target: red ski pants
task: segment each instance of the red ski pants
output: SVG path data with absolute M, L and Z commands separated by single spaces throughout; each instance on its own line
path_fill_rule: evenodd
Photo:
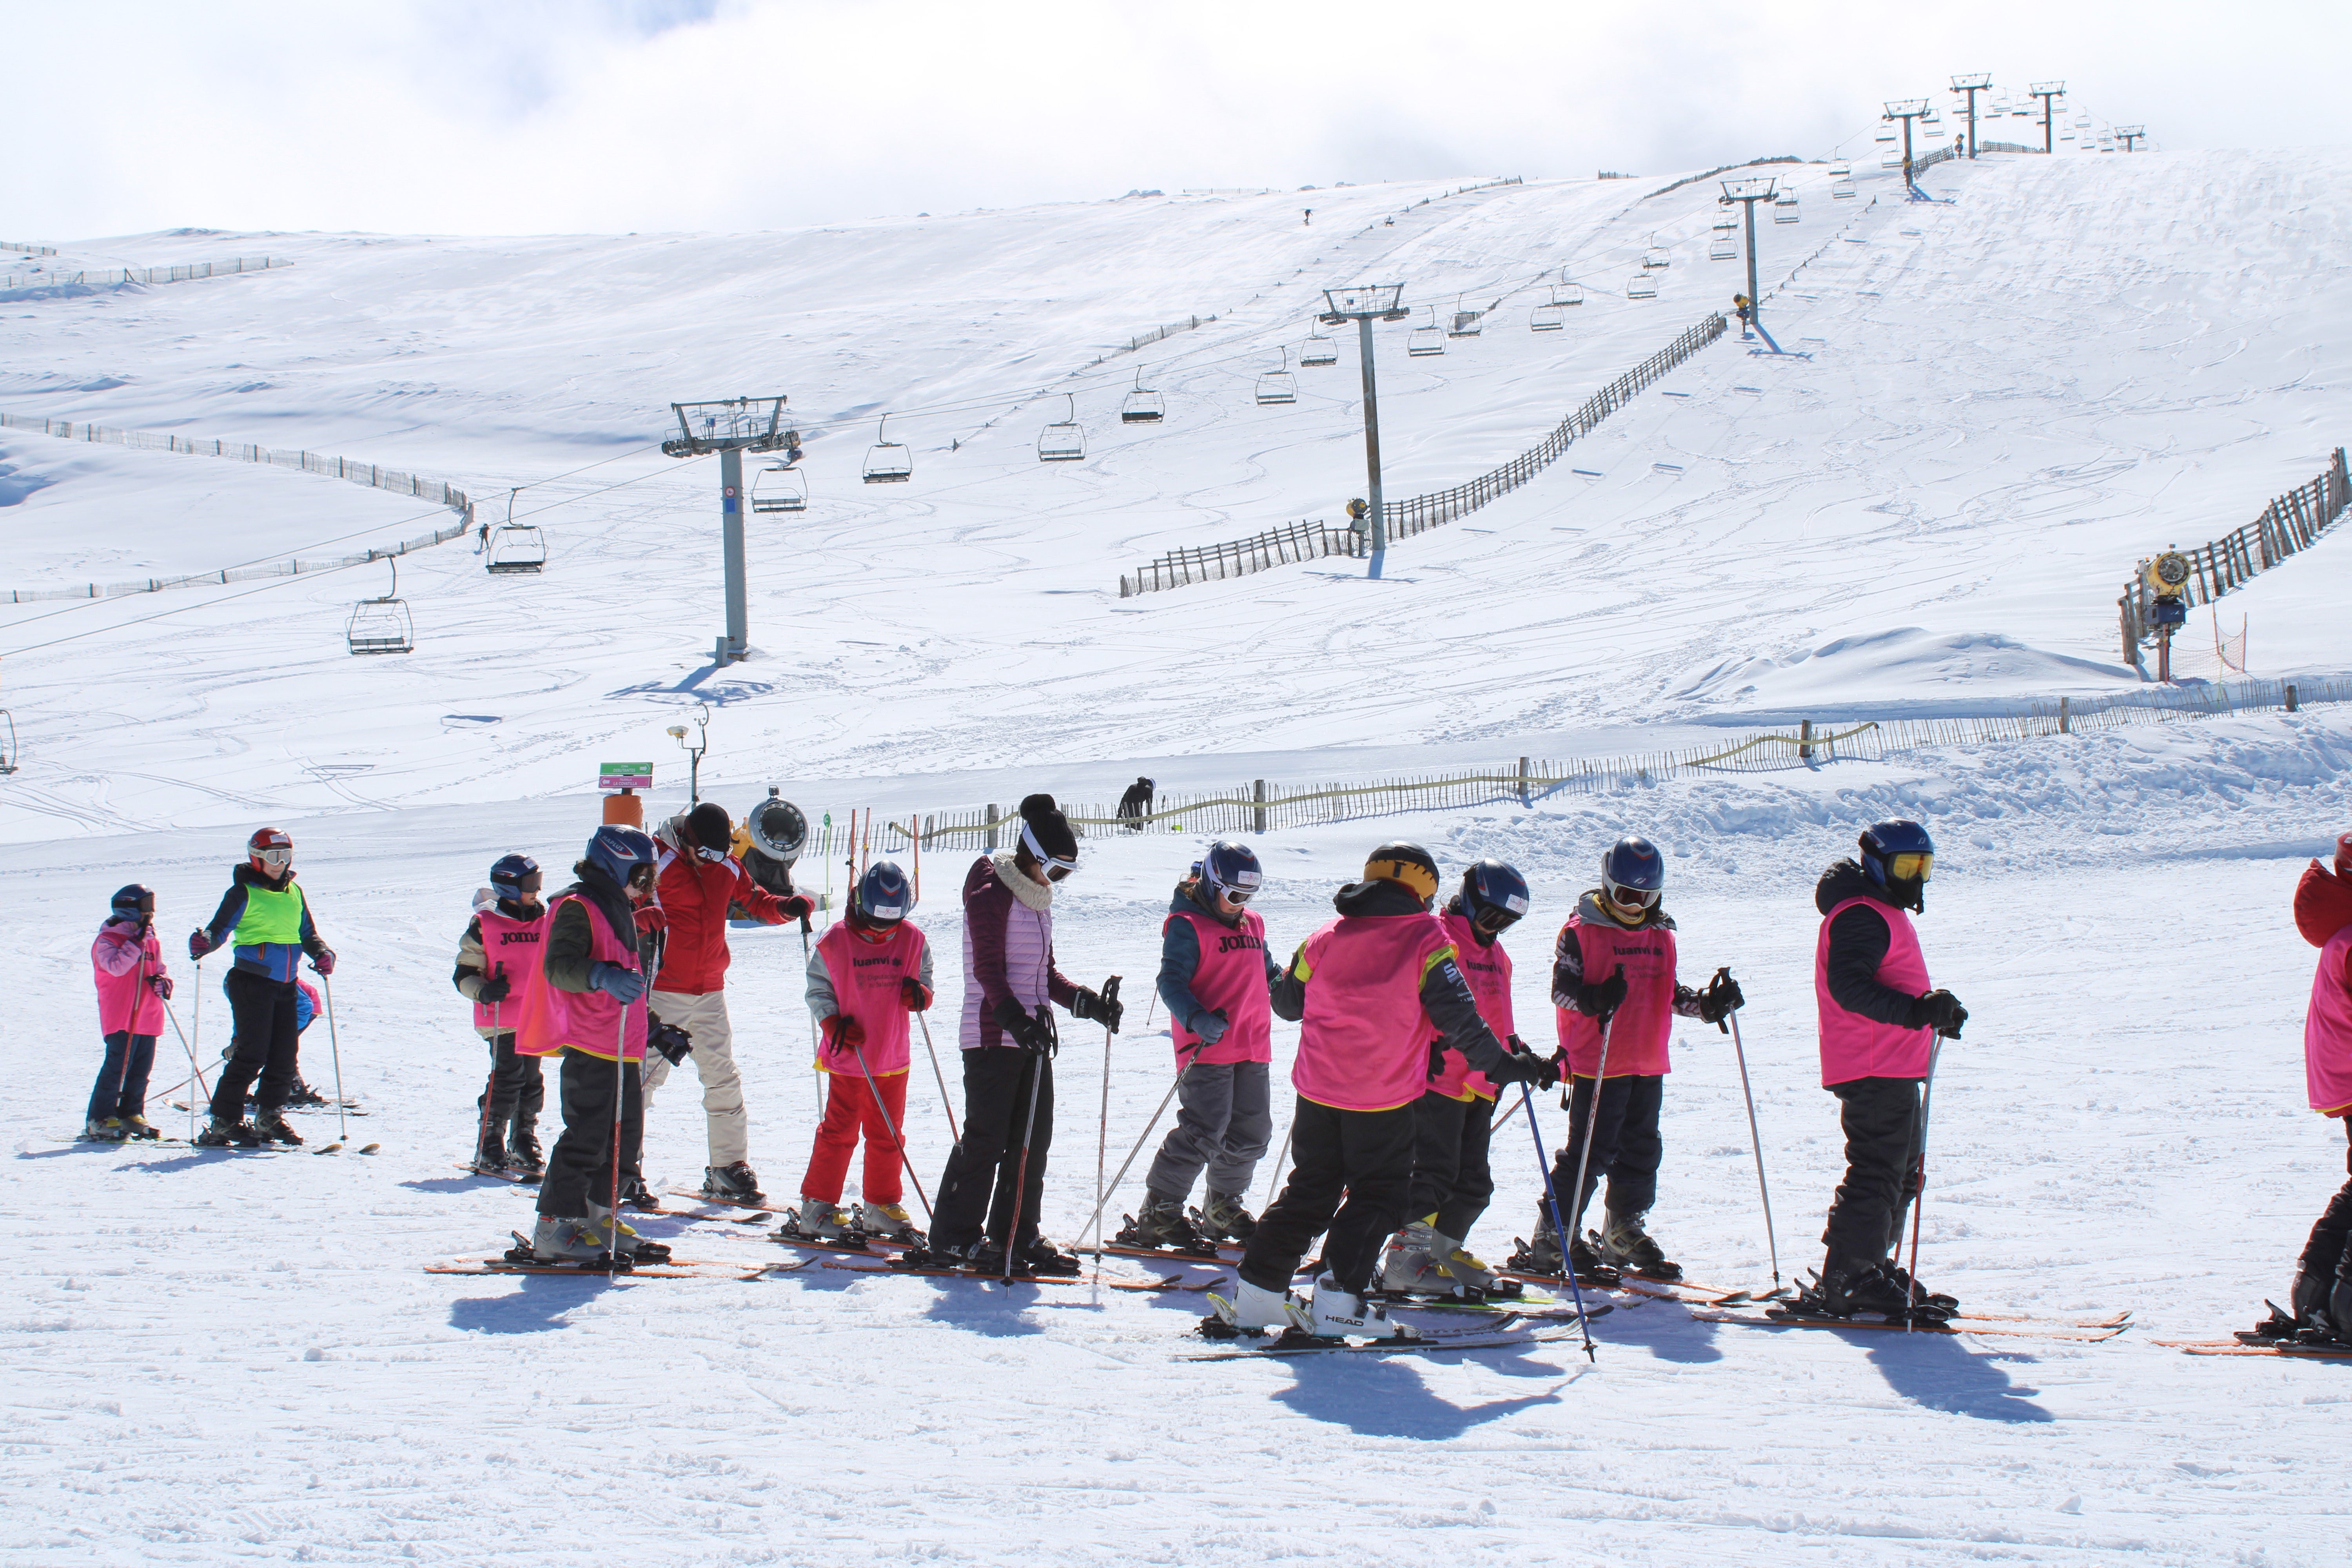
M 865 1076 L 833 1073 L 824 1112 L 814 1136 L 811 1160 L 799 1189 L 803 1195 L 838 1203 L 851 1159 L 862 1131 L 866 1147 L 862 1195 L 866 1202 L 894 1205 L 902 1199 L 901 1160 L 891 1129 L 904 1132 L 908 1075 L 900 1072 L 874 1079 L 882 1099 L 878 1107 Z

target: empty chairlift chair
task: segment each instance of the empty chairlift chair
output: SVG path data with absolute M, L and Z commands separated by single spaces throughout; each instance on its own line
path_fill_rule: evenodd
M 1135 385 L 1122 404 L 1120 417 L 1122 424 L 1161 423 L 1165 413 L 1164 401 L 1157 390 L 1142 388 L 1140 384 L 1140 370 L 1139 366 Z
M 868 449 L 863 469 L 863 480 L 866 483 L 905 482 L 910 479 L 913 465 L 910 449 L 903 444 L 887 441 L 887 413 L 877 426 L 877 443 Z
M 1841 163 L 1832 166 L 1830 171 L 1832 182 L 1831 194 L 1833 199 L 1849 199 L 1856 195 L 1850 164 Z
M 1295 403 L 1297 395 L 1294 378 L 1288 372 L 1286 345 L 1284 349 L 1283 367 L 1280 371 L 1261 375 L 1257 381 L 1255 392 L 1255 402 L 1260 405 L 1286 405 Z
M 1323 367 L 1336 364 L 1338 356 L 1335 341 L 1319 333 L 1311 333 L 1302 346 L 1300 363 L 1302 367 Z
M 1043 428 L 1037 443 L 1037 455 L 1041 462 L 1081 461 L 1087 456 L 1084 432 L 1075 418 L 1075 394 L 1065 394 L 1069 400 L 1068 416 L 1065 421 L 1050 423 Z
M 1638 271 L 1629 279 L 1626 292 L 1630 300 L 1643 300 L 1655 299 L 1657 290 L 1654 274 L 1648 270 Z
M 1561 331 L 1564 327 L 1564 311 L 1560 309 L 1553 307 L 1536 308 L 1531 313 L 1529 322 L 1530 330 L 1536 331 Z
M 1557 307 L 1566 308 L 1579 306 L 1584 302 L 1584 292 L 1581 286 L 1563 274 L 1562 283 L 1552 287 L 1550 303 Z
M 751 497 L 751 510 L 754 513 L 797 513 L 806 510 L 808 497 L 804 476 L 792 463 L 779 463 L 766 466 L 755 476 Z
M 0 710 L 0 777 L 18 772 L 21 761 L 18 742 L 14 730 L 13 718 L 6 710 Z
M 392 586 L 385 595 L 358 602 L 347 620 L 346 632 L 349 652 L 353 655 L 407 654 L 414 650 L 414 626 L 408 605 L 397 595 L 396 562 L 385 557 L 392 573 Z
M 1431 307 L 1431 321 L 1426 324 L 1413 329 L 1408 337 L 1408 356 L 1412 357 L 1441 355 L 1445 352 L 1445 338 L 1444 331 L 1435 324 L 1433 307 Z
M 1801 221 L 1799 198 L 1794 192 L 1782 192 L 1776 198 L 1773 205 L 1773 222 L 1782 224 L 1794 224 Z
M 542 531 L 537 526 L 509 523 L 493 530 L 487 550 L 486 571 L 494 574 L 541 573 L 548 556 Z
M 1739 251 L 1735 223 L 1727 219 L 1712 226 L 1708 254 L 1711 260 L 1734 260 L 1738 258 Z
M 1669 251 L 1664 247 L 1654 245 L 1645 249 L 1642 258 L 1642 266 L 1644 270 L 1664 270 L 1671 266 L 1671 257 Z

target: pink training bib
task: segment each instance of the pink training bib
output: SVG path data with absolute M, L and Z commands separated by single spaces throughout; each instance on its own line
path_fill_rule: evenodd
M 1214 1064 L 1271 1061 L 1271 1012 L 1267 984 L 1263 920 L 1255 911 L 1244 911 L 1236 926 L 1228 927 L 1209 915 L 1175 910 L 1167 921 L 1188 921 L 1193 926 L 1201 957 L 1190 988 L 1206 1009 L 1224 1008 L 1228 1028 L 1216 1044 L 1202 1048 L 1196 1057 L 1187 1053 L 1199 1037 L 1181 1022 L 1171 1021 L 1171 1036 L 1179 1062 Z
M 1827 972 L 1831 927 L 1841 912 L 1863 904 L 1885 920 L 1890 934 L 1889 948 L 1876 973 L 1877 983 L 1909 995 L 1922 995 L 1933 989 L 1916 933 L 1906 911 L 1858 896 L 1840 902 L 1822 919 L 1817 941 L 1816 983 L 1822 1078 L 1824 1088 L 1866 1077 L 1924 1079 L 1932 1052 L 1933 1032 L 1930 1027 L 1907 1028 L 1878 1022 L 1839 1006 L 1830 993 Z

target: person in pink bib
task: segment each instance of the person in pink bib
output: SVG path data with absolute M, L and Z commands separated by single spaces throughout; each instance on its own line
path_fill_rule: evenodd
M 136 883 L 121 888 L 111 898 L 110 914 L 94 941 L 91 954 L 105 1053 L 89 1103 L 82 1140 L 103 1142 L 159 1138 L 160 1132 L 142 1114 L 156 1042 L 173 986 L 153 927 L 154 896 L 150 889 Z
M 1840 860 L 1822 873 L 1814 897 L 1822 919 L 1817 942 L 1815 973 L 1822 1086 L 1840 1100 L 1848 1171 L 1832 1203 L 1822 1239 L 1827 1252 L 1816 1288 L 1801 1295 L 1798 1305 L 1817 1314 L 1946 1317 L 1958 1302 L 1918 1289 L 1895 1257 L 1911 1205 L 1921 1189 L 1924 1160 L 1921 1093 L 1938 1037 L 1956 1040 L 1969 1014 L 1950 991 L 1934 987 L 1910 914 L 1921 911 L 1936 854 L 1931 836 L 1916 821 L 1876 823 L 1859 837 L 1859 859 Z
M 2332 868 L 2314 859 L 2304 873 L 2294 898 L 2294 913 L 2299 931 L 2319 952 L 2305 1018 L 2305 1047 L 2308 1101 L 2315 1112 L 2337 1121 L 2352 1142 L 2352 832 L 2339 836 Z M 2252 1331 L 2252 1338 L 2336 1346 L 2352 1343 L 2352 1179 L 2346 1181 L 2311 1229 L 2291 1287 L 2288 1310 L 2270 1303 L 2270 1316 Z M 2347 1171 L 2352 1173 L 2352 1148 L 2347 1148 Z
M 803 1179 L 793 1236 L 827 1242 L 852 1234 L 917 1245 L 922 1238 L 902 1205 L 908 1082 L 911 1062 L 909 1013 L 926 1011 L 933 1002 L 932 959 L 926 938 L 911 921 L 914 890 L 900 866 L 886 859 L 870 865 L 859 882 L 845 918 L 831 926 L 815 945 L 806 967 L 806 1001 L 820 1031 L 815 1064 L 829 1088 Z M 865 1147 L 860 1216 L 854 1224 L 840 1210 L 846 1173 L 862 1132 Z
M 1273 1011 L 1303 1026 L 1291 1080 L 1297 1092 L 1291 1142 L 1293 1165 L 1279 1196 L 1259 1219 L 1231 1299 L 1212 1295 L 1216 1331 L 1257 1333 L 1292 1326 L 1322 1339 L 1363 1333 L 1393 1338 L 1384 1309 L 1367 1298 L 1384 1239 L 1404 1223 L 1412 1176 L 1416 1108 L 1428 1079 L 1432 1035 L 1493 1083 L 1558 1081 L 1550 1061 L 1505 1046 L 1486 1024 L 1460 967 L 1453 937 L 1430 908 L 1440 887 L 1437 863 L 1418 845 L 1394 841 L 1372 851 L 1361 881 L 1343 887 L 1332 900 L 1339 916 L 1306 939 L 1274 987 Z M 1308 1304 L 1289 1301 L 1286 1288 L 1317 1235 L 1324 1234 L 1324 1263 Z
M 489 870 L 488 902 L 478 904 L 462 937 L 452 978 L 456 989 L 473 1005 L 473 1027 L 489 1048 L 490 1075 L 478 1103 L 478 1147 L 470 1166 L 478 1173 L 496 1175 L 511 1172 L 533 1180 L 543 1174 L 544 1160 L 534 1130 L 545 1099 L 541 1058 L 517 1053 L 515 1025 L 520 994 L 539 968 L 548 911 L 539 900 L 543 879 L 536 861 L 517 852 L 501 857 Z
M 1561 1058 L 1571 1079 L 1570 1138 L 1556 1157 L 1552 1183 L 1571 1236 L 1563 1253 L 1548 1203 L 1539 1206 L 1534 1242 L 1511 1258 L 1513 1270 L 1559 1278 L 1572 1266 L 1579 1278 L 1612 1284 L 1623 1271 L 1670 1281 L 1683 1273 L 1645 1230 L 1664 1154 L 1660 1121 L 1673 1020 L 1684 1016 L 1715 1024 L 1745 1001 L 1738 985 L 1724 970 L 1703 993 L 1678 983 L 1676 924 L 1664 908 L 1664 858 L 1647 838 L 1628 836 L 1603 853 L 1600 886 L 1585 891 L 1556 942 L 1551 987 Z M 1580 1233 L 1582 1214 L 1605 1175 L 1608 1188 L 1597 1248 Z
M 1124 1245 L 1205 1254 L 1227 1238 L 1246 1244 L 1255 1225 L 1243 1200 L 1270 1141 L 1271 986 L 1280 969 L 1267 950 L 1261 916 L 1247 907 L 1263 887 L 1260 861 L 1247 846 L 1222 839 L 1211 845 L 1191 878 L 1178 886 L 1164 922 L 1157 992 L 1168 1006 L 1178 1071 L 1178 1118 L 1149 1169 L 1145 1207 L 1116 1238 Z M 1207 1197 L 1197 1226 L 1186 1214 L 1186 1199 L 1205 1169 Z

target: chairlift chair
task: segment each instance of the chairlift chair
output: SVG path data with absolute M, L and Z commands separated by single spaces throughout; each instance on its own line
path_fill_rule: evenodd
M 1122 424 L 1160 423 L 1164 416 L 1164 401 L 1156 390 L 1142 388 L 1140 384 L 1140 370 L 1139 366 L 1134 387 L 1122 404 L 1120 416 Z
M 1841 160 L 1832 164 L 1828 171 L 1829 176 L 1833 180 L 1851 180 L 1853 172 L 1850 162 Z
M 1882 144 L 1895 142 L 1898 139 L 1896 131 L 1891 126 L 1882 126 L 1874 132 L 1874 141 Z
M 486 569 L 489 574 L 499 574 L 541 572 L 548 556 L 542 530 L 535 525 L 520 525 L 509 523 L 493 530 L 487 552 Z
M 1883 155 L 1880 161 L 1881 167 L 1885 169 L 1897 169 L 1901 167 L 1903 160 L 1899 152 L 1891 150 Z
M 1564 312 L 1560 308 L 1548 308 L 1536 309 L 1531 314 L 1529 321 L 1530 330 L 1537 331 L 1561 331 L 1564 327 Z
M 1645 249 L 1641 264 L 1644 270 L 1664 269 L 1671 266 L 1671 255 L 1664 247 L 1653 246 Z
M 1337 348 L 1334 341 L 1319 333 L 1311 333 L 1302 346 L 1300 363 L 1302 367 L 1318 367 L 1334 365 L 1337 362 Z
M 12 716 L 7 710 L 0 709 L 0 745 L 5 745 L 5 750 L 0 750 L 0 777 L 18 772 L 21 760 Z
M 1654 279 L 1651 272 L 1644 270 L 1636 273 L 1630 278 L 1627 286 L 1627 298 L 1633 300 L 1655 299 L 1657 290 Z
M 1850 173 L 1832 180 L 1830 189 L 1832 199 L 1852 199 L 1856 195 L 1855 187 Z
M 1277 372 L 1263 374 L 1257 380 L 1255 394 L 1255 403 L 1264 405 L 1294 404 L 1297 395 L 1294 377 L 1288 372 L 1287 349 L 1286 344 L 1283 349 L 1283 368 Z
M 348 651 L 353 655 L 406 654 L 414 651 L 414 628 L 409 608 L 397 593 L 396 560 L 385 556 L 392 574 L 391 588 L 382 596 L 356 603 L 346 622 Z
M 1792 192 L 1783 192 L 1774 201 L 1773 219 L 1775 223 L 1794 224 L 1801 221 L 1798 196 Z
M 863 481 L 868 483 L 904 482 L 910 479 L 913 465 L 910 449 L 903 444 L 887 442 L 887 413 L 877 426 L 877 443 L 869 448 L 863 467 Z
M 1408 357 L 1421 357 L 1443 354 L 1445 351 L 1445 339 L 1444 330 L 1435 324 L 1433 307 L 1431 307 L 1431 320 L 1427 324 L 1413 329 L 1408 338 Z
M 1041 462 L 1081 461 L 1087 456 L 1084 431 L 1075 419 L 1075 394 L 1065 394 L 1068 400 L 1068 417 L 1064 421 L 1051 423 L 1045 426 L 1038 439 L 1037 455 Z
M 785 462 L 767 466 L 755 476 L 751 495 L 751 510 L 755 513 L 793 513 L 806 510 L 808 496 L 804 476 L 793 463 Z
M 1463 309 L 1458 295 L 1456 310 L 1453 312 L 1447 333 L 1448 338 L 1464 338 L 1481 335 L 1482 311 Z
M 1553 288 L 1551 300 L 1555 306 L 1567 307 L 1579 306 L 1584 302 L 1584 292 L 1581 286 L 1564 275 L 1562 283 Z

